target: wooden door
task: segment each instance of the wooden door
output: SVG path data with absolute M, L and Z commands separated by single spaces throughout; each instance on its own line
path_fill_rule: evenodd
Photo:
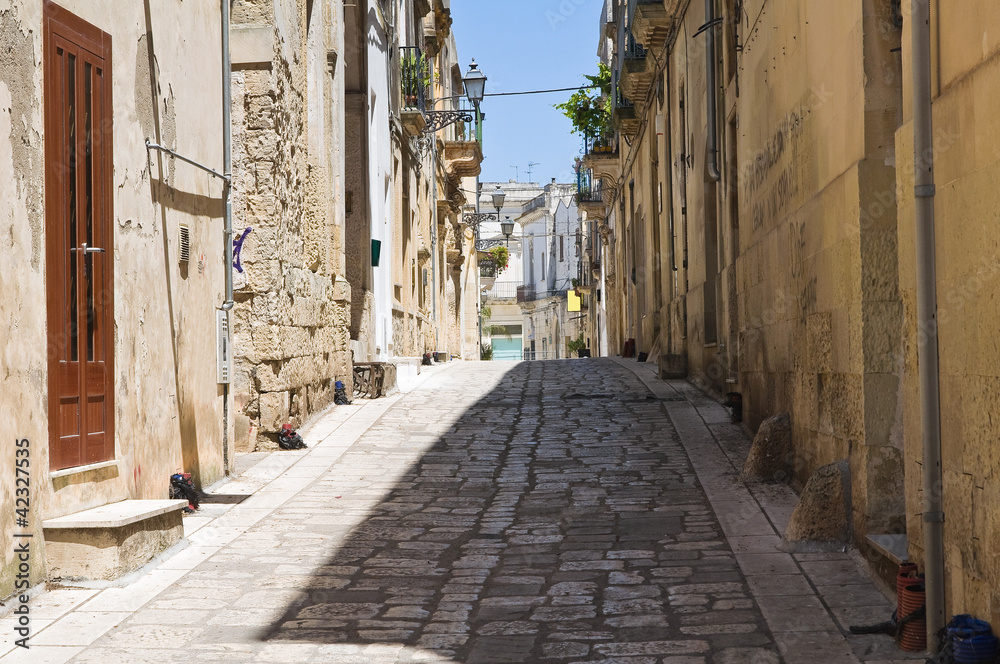
M 113 358 L 113 289 L 111 49 L 110 36 L 47 0 L 44 6 L 44 81 L 46 185 L 46 248 L 50 453 L 51 471 L 114 459 Z

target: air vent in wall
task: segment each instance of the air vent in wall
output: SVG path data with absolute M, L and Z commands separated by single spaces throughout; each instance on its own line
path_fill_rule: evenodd
M 184 224 L 179 224 L 179 262 L 184 263 L 188 263 L 190 256 L 190 230 L 188 225 Z

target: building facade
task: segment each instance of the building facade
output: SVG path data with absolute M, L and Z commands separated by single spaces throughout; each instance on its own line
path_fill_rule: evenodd
M 110 503 L 166 497 L 170 474 L 186 470 L 203 486 L 223 478 L 232 431 L 228 391 L 219 374 L 217 320 L 226 300 L 223 163 L 222 19 L 217 1 L 125 5 L 103 2 L 15 0 L 0 9 L 0 31 L 5 53 L 0 78 L 0 227 L 9 239 L 0 250 L 6 270 L 0 290 L 4 337 L 0 359 L 0 406 L 14 432 L 2 448 L 7 471 L 1 480 L 3 541 L 12 543 L 14 532 L 30 531 L 33 550 L 29 582 L 33 585 L 47 578 L 46 536 L 41 522 Z M 0 558 L 0 596 L 14 593 L 18 565 L 12 545 Z M 164 146 L 215 171 L 216 176 L 160 150 L 147 148 L 146 142 Z M 15 459 L 26 459 L 31 480 L 15 477 Z
M 461 102 L 463 83 L 447 0 L 370 0 L 346 5 L 343 0 L 145 3 L 14 0 L 0 7 L 0 36 L 6 50 L 0 72 L 0 228 L 12 240 L 1 250 L 12 270 L 0 279 L 0 314 L 5 322 L 0 409 L 14 425 L 16 440 L 1 447 L 11 469 L 25 456 L 30 460 L 30 488 L 20 491 L 14 472 L 2 479 L 3 534 L 30 533 L 35 544 L 29 579 L 20 579 L 12 547 L 0 560 L 0 597 L 55 576 L 107 579 L 135 568 L 181 537 L 180 501 L 165 505 L 172 473 L 187 472 L 201 489 L 225 478 L 234 453 L 262 444 L 286 423 L 300 425 L 332 403 L 336 380 L 351 387 L 353 362 L 374 361 L 419 366 L 406 358 L 437 350 L 447 356 L 477 358 L 478 277 L 472 232 L 459 216 L 483 159 L 478 114 Z M 114 510 L 120 526 L 74 526 L 98 506 Z M 442 123 L 435 110 L 464 111 L 458 123 Z M 107 528 L 128 539 L 127 545 L 106 546 Z M 88 560 L 111 558 L 99 572 Z
M 476 357 L 468 329 L 467 309 L 475 306 L 475 263 L 459 214 L 464 201 L 462 178 L 477 176 L 483 154 L 473 121 L 436 128 L 431 119 L 434 110 L 459 109 L 455 96 L 462 96 L 462 76 L 447 3 L 375 0 L 346 5 L 339 1 L 319 0 L 305 4 L 290 0 L 242 4 L 234 16 L 233 109 L 237 216 L 250 231 L 245 240 L 235 316 L 238 437 L 242 446 L 252 450 L 257 436 L 273 437 L 285 421 L 297 426 L 332 402 L 337 380 L 351 386 L 353 362 L 382 362 L 416 371 L 416 359 L 429 352 Z M 396 371 L 387 372 L 390 386 Z
M 612 69 L 613 125 L 606 136 L 588 137 L 583 169 L 594 183 L 581 188 L 594 288 L 603 295 L 586 320 L 590 334 L 599 338 L 604 325 L 608 354 L 646 353 L 668 373 L 680 372 L 716 394 L 741 393 L 745 420 L 753 430 L 768 416 L 789 412 L 794 446 L 793 483 L 800 488 L 819 467 L 846 459 L 850 465 L 850 537 L 871 562 L 888 569 L 868 535 L 906 535 L 911 558 L 923 561 L 918 351 L 929 332 L 917 329 L 913 186 L 912 67 L 908 2 L 871 0 L 826 5 L 789 0 L 774 2 L 608 0 L 602 14 L 599 53 Z M 997 464 L 988 450 L 995 431 L 983 399 L 997 371 L 989 351 L 996 261 L 992 249 L 993 188 L 980 186 L 995 174 L 1000 150 L 984 123 L 980 102 L 997 84 L 996 10 L 983 4 L 962 8 L 983 18 L 974 22 L 958 20 L 958 8 L 942 7 L 933 16 L 937 245 L 948 614 L 970 612 L 995 621 L 999 564 L 985 549 L 999 531 L 989 481 Z

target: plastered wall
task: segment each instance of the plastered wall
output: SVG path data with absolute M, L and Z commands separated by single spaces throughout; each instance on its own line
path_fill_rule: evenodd
M 2 322 L 0 411 L 12 427 L 11 440 L 0 448 L 5 471 L 0 474 L 0 533 L 9 542 L 14 528 L 13 436 L 31 440 L 32 506 L 30 518 L 37 546 L 30 579 L 34 584 L 45 577 L 41 520 L 128 498 L 166 498 L 169 474 L 185 469 L 206 486 L 222 475 L 223 396 L 216 379 L 215 313 L 223 298 L 221 182 L 195 168 L 145 150 L 144 140 L 162 143 L 197 161 L 221 169 L 221 33 L 218 3 L 202 1 L 145 5 L 67 0 L 60 5 L 112 36 L 114 255 L 114 320 L 115 464 L 51 477 L 48 470 L 47 349 L 44 181 L 42 2 L 0 2 L 0 35 L 6 51 L 0 66 L 0 228 L 7 240 L 1 244 L 0 259 L 8 268 L 0 279 L 0 318 Z M 13 591 L 14 572 L 10 549 L 0 557 L 0 597 Z M 186 267 L 178 263 L 178 224 L 190 225 L 192 259 Z

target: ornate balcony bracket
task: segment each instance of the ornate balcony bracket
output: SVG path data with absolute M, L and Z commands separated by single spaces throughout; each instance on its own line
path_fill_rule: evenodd
M 476 243 L 476 249 L 479 251 L 486 251 L 492 248 L 500 246 L 505 246 L 505 241 L 498 239 L 489 239 L 487 240 L 478 240 Z
M 468 111 L 456 110 L 445 110 L 441 111 L 425 111 L 427 123 L 423 130 L 423 134 L 432 134 L 452 124 L 459 122 L 465 122 L 469 123 L 474 122 L 474 118 Z

